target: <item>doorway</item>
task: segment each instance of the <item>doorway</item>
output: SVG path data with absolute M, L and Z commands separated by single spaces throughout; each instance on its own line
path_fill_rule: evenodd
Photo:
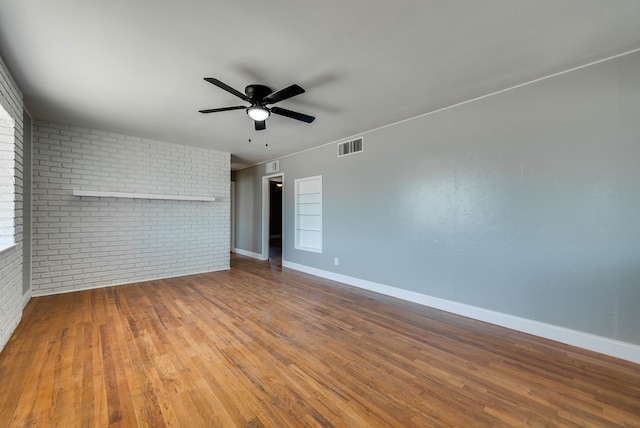
M 263 190 L 262 194 L 263 208 L 263 226 L 262 259 L 269 261 L 272 266 L 277 267 L 281 267 L 282 263 L 283 241 L 283 200 L 284 178 L 282 173 L 263 177 Z

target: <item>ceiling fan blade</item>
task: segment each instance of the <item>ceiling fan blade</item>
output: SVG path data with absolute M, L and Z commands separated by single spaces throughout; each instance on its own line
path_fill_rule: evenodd
M 277 107 L 273 107 L 270 109 L 272 113 L 288 117 L 294 119 L 309 123 L 313 122 L 315 119 L 315 117 L 289 110 Z
M 231 107 L 216 108 L 210 109 L 199 110 L 200 113 L 209 113 L 227 111 L 232 110 L 245 109 L 248 107 L 244 106 L 233 106 Z
M 266 104 L 273 104 L 300 94 L 304 93 L 305 91 L 303 88 L 296 84 L 293 85 L 278 91 L 272 93 L 263 98 L 263 102 Z
M 264 121 L 254 121 L 255 125 L 255 130 L 257 131 L 261 130 L 265 130 L 266 128 L 266 122 Z
M 215 78 L 204 78 L 206 81 L 232 94 L 246 101 L 249 101 L 249 98 L 244 94 L 229 86 Z

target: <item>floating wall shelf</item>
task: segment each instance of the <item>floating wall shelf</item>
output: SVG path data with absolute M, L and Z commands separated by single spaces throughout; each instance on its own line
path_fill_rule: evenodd
M 105 197 L 120 198 L 143 199 L 168 200 L 197 201 L 211 202 L 216 200 L 215 197 L 199 196 L 162 195 L 156 194 L 137 193 L 96 191 L 78 190 L 73 190 L 71 195 L 82 197 Z

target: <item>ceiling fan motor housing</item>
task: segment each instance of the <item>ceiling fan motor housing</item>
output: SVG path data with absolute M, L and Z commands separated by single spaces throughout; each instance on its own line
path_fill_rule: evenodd
M 268 87 L 264 85 L 252 84 L 245 87 L 245 93 L 252 103 L 257 104 L 255 103 L 262 105 L 263 98 L 272 93 L 272 90 Z

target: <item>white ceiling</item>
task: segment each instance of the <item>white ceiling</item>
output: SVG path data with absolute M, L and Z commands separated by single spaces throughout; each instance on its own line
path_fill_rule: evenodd
M 24 93 L 26 107 L 35 118 L 232 152 L 234 169 L 337 140 L 540 77 L 640 47 L 640 1 L 636 0 L 326 0 L 316 1 L 182 0 L 0 0 L 0 52 Z M 317 116 L 312 125 L 275 115 L 267 120 L 267 131 L 254 131 L 252 122 L 242 110 L 203 115 L 197 110 L 243 104 L 238 98 L 202 80 L 212 76 L 243 92 L 246 84 L 261 83 L 275 90 L 297 83 L 308 91 L 277 106 Z

